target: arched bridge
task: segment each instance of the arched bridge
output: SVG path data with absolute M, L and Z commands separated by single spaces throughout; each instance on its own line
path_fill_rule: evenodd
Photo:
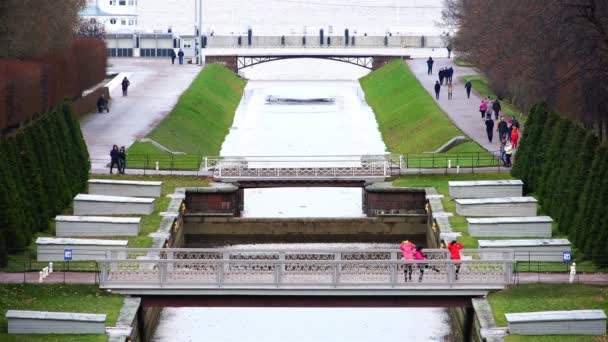
M 258 51 L 252 53 L 235 51 L 230 54 L 212 53 L 208 53 L 205 58 L 206 63 L 221 63 L 236 72 L 249 67 L 270 62 L 279 60 L 308 58 L 330 60 L 358 66 L 371 70 L 375 70 L 390 62 L 395 59 L 409 59 L 409 56 L 398 55 L 388 53 L 382 54 L 375 52 L 359 52 L 348 49 L 344 49 L 344 51 L 338 51 L 312 48 L 297 53 L 278 51 L 275 49 L 270 49 L 265 53 Z
M 445 296 L 479 296 L 495 289 L 501 289 L 513 282 L 513 251 L 462 250 L 463 260 L 451 260 L 446 249 L 430 249 L 425 251 L 430 260 L 418 261 L 403 261 L 399 250 L 282 250 L 276 251 L 260 250 L 208 249 L 122 249 L 108 252 L 106 259 L 101 261 L 100 287 L 120 293 L 138 295 L 291 295 L 310 296 L 329 295 L 336 296 L 369 295 L 392 296 L 399 295 L 422 296 L 436 295 Z M 404 277 L 411 274 L 411 279 Z

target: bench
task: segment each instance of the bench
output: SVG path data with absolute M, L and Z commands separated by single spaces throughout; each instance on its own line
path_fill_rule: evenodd
M 467 218 L 468 228 L 468 232 L 471 236 L 480 237 L 533 237 L 550 238 L 552 234 L 552 224 L 553 220 L 547 216 L 535 216 L 531 217 L 507 217 L 485 218 Z
M 510 334 L 527 335 L 605 335 L 607 316 L 603 310 L 575 310 L 571 311 L 552 311 L 538 312 L 516 313 L 506 313 L 505 316 L 508 323 Z
M 448 181 L 450 196 L 455 199 L 474 198 L 486 198 L 509 197 L 518 197 L 523 195 L 523 187 L 524 183 L 520 180 L 490 180 L 486 181 Z
M 100 314 L 77 313 L 61 312 L 31 311 L 12 310 L 8 310 L 6 314 L 6 318 L 8 322 L 8 334 L 105 334 L 105 328 L 106 314 Z
M 531 261 L 554 262 L 563 262 L 563 251 L 571 251 L 571 244 L 569 240 L 565 239 L 521 239 L 519 240 L 478 240 L 479 248 L 486 251 L 493 249 L 504 251 L 506 249 L 512 249 L 514 252 L 514 257 L 516 261 Z M 494 258 L 493 253 L 482 253 L 482 257 L 487 258 Z
M 148 215 L 152 213 L 154 209 L 154 198 L 148 198 L 128 197 L 79 194 L 74 199 L 74 215 L 80 216 L 85 215 Z
M 456 214 L 464 216 L 512 217 L 533 216 L 537 216 L 537 200 L 532 197 L 504 197 L 502 198 L 463 199 L 456 199 Z
M 105 259 L 107 250 L 127 249 L 128 240 L 111 240 L 89 239 L 57 238 L 40 237 L 36 239 L 37 251 L 37 260 L 40 262 L 47 262 L 64 261 L 64 249 L 72 250 L 72 261 L 95 261 Z M 115 255 L 115 258 L 126 257 L 126 252 L 121 256 Z
M 89 194 L 115 196 L 140 197 L 161 197 L 162 188 L 162 182 L 158 181 L 136 181 L 118 180 L 96 179 L 90 179 L 88 182 L 89 190 Z
M 121 217 L 80 216 L 55 216 L 56 227 L 55 231 L 57 237 L 86 236 L 104 237 L 105 236 L 138 236 L 141 224 L 141 218 Z

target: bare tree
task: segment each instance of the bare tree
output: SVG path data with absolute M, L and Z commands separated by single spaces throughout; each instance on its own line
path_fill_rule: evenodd
M 87 20 L 82 20 L 79 25 L 75 32 L 76 36 L 84 38 L 90 38 L 104 40 L 106 33 L 104 25 L 95 21 Z

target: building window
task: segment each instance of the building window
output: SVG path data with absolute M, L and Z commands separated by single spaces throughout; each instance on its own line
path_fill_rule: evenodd
M 115 5 L 116 4 L 115 0 L 110 0 L 109 3 L 111 5 Z
M 135 1 L 136 0 L 129 0 L 129 6 L 134 6 L 136 4 Z
M 133 19 L 129 19 L 129 25 L 134 25 L 135 24 L 135 20 Z
M 121 25 L 126 25 L 127 23 L 128 22 L 124 19 L 121 19 Z
M 110 23 L 113 25 L 117 23 L 115 22 L 117 22 L 115 18 L 111 18 L 110 21 Z
M 119 0 L 119 5 L 121 6 L 125 6 L 126 4 L 126 0 Z

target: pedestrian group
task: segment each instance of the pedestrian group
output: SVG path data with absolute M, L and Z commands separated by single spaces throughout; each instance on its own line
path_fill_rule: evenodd
M 126 164 L 126 150 L 125 146 L 118 147 L 117 145 L 113 145 L 113 147 L 110 153 L 111 164 L 110 167 L 110 174 L 113 174 L 113 169 L 115 165 L 119 174 L 125 174 Z
M 401 241 L 400 247 L 402 254 L 402 260 L 405 261 L 404 266 L 404 282 L 412 282 L 412 276 L 415 270 L 418 270 L 418 281 L 422 282 L 425 270 L 431 270 L 438 273 L 441 271 L 431 264 L 420 262 L 411 262 L 414 261 L 423 261 L 429 259 L 423 251 L 423 247 L 417 246 L 409 240 Z M 442 239 L 442 248 L 447 248 L 449 252 L 451 260 L 461 260 L 460 252 L 464 247 L 461 243 L 454 240 L 446 245 Z M 455 263 L 455 279 L 458 280 L 461 263 Z

